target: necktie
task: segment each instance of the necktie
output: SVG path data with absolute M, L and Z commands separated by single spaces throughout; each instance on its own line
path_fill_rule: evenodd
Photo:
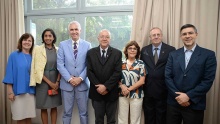
M 74 43 L 73 49 L 74 51 L 74 55 L 75 59 L 76 59 L 78 51 L 77 47 L 77 43 L 75 41 Z
M 155 66 L 158 60 L 158 53 L 157 52 L 158 48 L 154 48 L 155 52 L 154 54 L 154 58 Z
M 102 57 L 102 63 L 105 63 L 105 52 L 107 51 L 103 50 L 102 49 L 102 54 L 101 59 Z

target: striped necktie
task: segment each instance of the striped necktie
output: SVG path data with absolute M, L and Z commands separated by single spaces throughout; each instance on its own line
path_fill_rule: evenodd
M 75 59 L 76 59 L 78 51 L 77 47 L 77 43 L 75 41 L 74 43 L 73 49 L 74 51 L 74 55 Z

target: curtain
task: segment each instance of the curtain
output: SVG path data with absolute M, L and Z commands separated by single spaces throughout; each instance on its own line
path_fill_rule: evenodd
M 208 0 L 210 1 L 204 0 L 135 0 L 132 29 L 131 39 L 137 41 L 141 47 L 150 44 L 149 35 L 149 30 L 153 27 L 158 27 L 162 29 L 163 35 L 163 42 L 167 43 L 177 48 L 177 49 L 183 46 L 182 42 L 180 39 L 180 27 L 185 24 L 190 23 L 196 26 L 198 30 L 198 36 L 196 41 L 199 46 L 215 51 L 217 59 L 217 64 L 218 64 L 216 76 L 214 83 L 207 95 L 207 108 L 205 112 L 204 124 L 220 124 L 220 119 L 218 118 L 220 111 L 220 100 L 219 96 L 220 92 L 219 86 L 220 76 L 220 66 L 219 68 L 220 62 L 219 63 L 220 55 L 220 37 L 219 39 L 220 33 L 220 23 L 219 18 L 220 14 L 219 1 L 217 0 Z
M 218 4 L 219 8 L 218 9 L 218 22 L 217 37 L 215 41 L 216 43 L 216 47 L 217 63 L 217 70 L 216 74 L 215 83 L 213 87 L 214 97 L 214 99 L 216 99 L 213 104 L 210 104 L 211 107 L 212 105 L 214 109 L 213 110 L 213 119 L 215 119 L 215 121 L 212 121 L 216 123 L 214 124 L 220 123 L 220 117 L 219 119 L 220 109 L 220 88 L 219 90 L 220 86 L 219 84 L 220 80 L 220 1 Z
M 19 38 L 24 32 L 24 15 L 23 4 L 23 0 L 0 0 L 0 48 L 0 57 L 1 55 L 0 64 L 0 78 L 1 82 L 2 82 L 4 75 L 8 57 L 11 52 L 15 50 L 17 46 L 17 42 Z M 9 124 L 13 123 L 11 118 L 10 102 L 7 98 L 7 95 L 6 86 L 2 83 L 0 85 L 0 123 L 3 124 Z

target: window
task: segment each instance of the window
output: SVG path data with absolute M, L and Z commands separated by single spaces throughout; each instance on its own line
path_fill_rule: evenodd
M 120 5 L 133 5 L 133 0 L 86 0 L 86 6 L 114 6 L 117 5 L 115 6 Z
M 35 10 L 46 9 L 50 9 L 65 8 L 72 8 L 76 7 L 76 0 L 33 0 L 33 5 L 32 3 L 33 8 L 31 9 Z
M 56 17 L 46 17 L 44 16 L 40 18 L 34 18 L 34 16 L 31 20 L 31 32 L 35 38 L 35 40 L 36 44 L 40 45 L 42 41 L 42 40 L 41 36 L 43 31 L 47 28 L 49 28 L 53 29 L 58 37 L 57 36 L 57 40 L 56 45 L 59 45 L 59 42 L 65 39 L 68 39 L 69 35 L 67 31 L 67 24 L 73 20 L 75 19 L 72 17 L 60 17 L 62 18 Z
M 44 29 L 48 28 L 52 28 L 55 32 L 57 36 L 57 46 L 59 42 L 64 40 L 69 39 L 68 29 L 67 29 L 69 22 L 74 20 L 78 21 L 81 25 L 82 29 L 81 38 L 91 42 L 93 47 L 98 46 L 98 42 L 97 38 L 98 34 L 101 29 L 106 29 L 110 30 L 112 36 L 110 45 L 119 49 L 122 50 L 126 43 L 129 41 L 131 32 L 132 20 L 132 16 L 134 0 L 25 0 L 25 13 L 26 31 L 32 33 L 35 38 L 36 44 L 40 45 L 42 41 L 41 36 Z
M 130 37 L 131 28 L 132 22 L 131 23 L 132 17 L 131 15 L 117 15 L 119 16 L 114 15 L 112 16 L 87 16 L 86 19 L 86 40 L 91 42 L 93 46 L 98 46 L 99 43 L 98 42 L 97 38 L 98 34 L 101 29 L 106 29 L 110 30 L 111 34 L 111 46 L 112 46 L 121 50 L 122 50 L 126 43 L 129 41 Z

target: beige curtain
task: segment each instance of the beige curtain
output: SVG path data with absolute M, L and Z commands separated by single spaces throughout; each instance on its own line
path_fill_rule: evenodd
M 2 82 L 5 72 L 5 68 L 7 63 L 7 59 L 9 55 L 12 51 L 16 50 L 17 42 L 19 38 L 24 32 L 24 15 L 23 4 L 23 0 L 0 0 L 0 48 L 0 57 L 1 55 L 0 64 L 0 81 Z M 9 124 L 13 123 L 11 119 L 10 101 L 7 99 L 7 95 L 6 88 L 4 84 L 0 83 L 0 123 L 3 124 Z
M 207 108 L 205 112 L 205 117 L 204 124 L 219 124 L 220 122 L 219 116 L 220 112 L 220 91 L 219 86 L 220 78 L 220 60 L 219 62 L 220 56 L 220 24 L 219 18 L 220 14 L 219 1 L 217 0 L 135 0 L 135 3 L 133 17 L 132 34 L 131 39 L 138 41 L 139 45 L 142 47 L 150 43 L 149 38 L 149 30 L 153 27 L 158 27 L 162 29 L 163 33 L 163 41 L 169 44 L 178 48 L 182 47 L 182 42 L 179 37 L 179 30 L 181 26 L 187 23 L 190 23 L 196 26 L 199 34 L 196 42 L 201 46 L 212 50 L 216 52 L 218 68 L 217 69 L 216 78 L 213 85 L 211 89 L 207 95 Z
M 216 47 L 217 63 L 217 70 L 216 74 L 215 83 L 213 87 L 212 92 L 215 94 L 211 96 L 210 94 L 210 98 L 211 97 L 213 96 L 215 100 L 212 105 L 211 103 L 210 106 L 213 106 L 213 119 L 215 120 L 214 122 L 213 120 L 214 124 L 220 123 L 220 117 L 219 119 L 220 111 L 220 88 L 219 90 L 220 86 L 219 84 L 220 80 L 220 1 L 218 4 L 219 8 L 218 9 L 219 16 L 218 14 L 218 26 L 217 33 L 218 31 L 217 35 L 216 40 L 213 41 L 213 42 L 215 41 L 216 43 Z

